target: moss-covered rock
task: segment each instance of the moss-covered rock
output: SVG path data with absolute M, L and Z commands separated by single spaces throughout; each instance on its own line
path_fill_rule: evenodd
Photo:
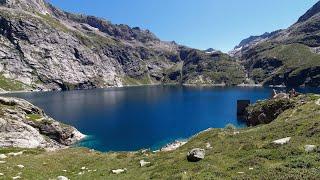
M 272 99 L 268 100 L 260 101 L 255 104 L 249 106 L 246 110 L 247 117 L 246 120 L 247 125 L 252 126 L 254 126 L 262 124 L 266 124 L 271 122 L 274 120 L 282 113 L 286 110 L 294 107 L 295 104 L 294 101 L 288 98 L 275 98 L 277 99 Z

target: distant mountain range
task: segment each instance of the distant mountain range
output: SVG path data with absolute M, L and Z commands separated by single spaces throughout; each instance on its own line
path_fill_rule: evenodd
M 84 89 L 107 87 L 118 87 L 132 85 L 157 84 L 220 85 L 238 85 L 253 82 L 264 85 L 311 86 L 320 86 L 320 72 L 319 37 L 320 27 L 319 2 L 314 6 L 293 25 L 287 29 L 265 34 L 261 36 L 253 36 L 242 41 L 229 55 L 213 49 L 203 51 L 191 48 L 171 42 L 163 42 L 151 32 L 137 27 L 132 28 L 124 24 L 116 25 L 98 17 L 69 13 L 61 10 L 42 0 L 0 0 L 0 88 L 4 91 L 31 90 L 61 90 Z

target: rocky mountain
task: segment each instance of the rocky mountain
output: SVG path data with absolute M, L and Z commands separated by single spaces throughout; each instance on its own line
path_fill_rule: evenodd
M 208 54 L 212 53 L 216 53 L 220 51 L 212 48 L 209 48 L 203 51 L 206 53 L 210 53 Z
M 243 82 L 245 75 L 243 67 L 233 58 L 220 52 L 208 53 L 176 44 L 175 42 L 166 42 L 159 40 L 152 32 L 136 27 L 132 28 L 124 24 L 116 25 L 103 19 L 91 16 L 68 13 L 56 8 L 43 0 L 0 0 L 0 89 L 5 90 L 60 90 L 83 89 L 102 87 L 117 87 L 129 85 L 176 83 L 187 84 L 218 84 L 235 85 Z
M 76 142 L 80 140 L 85 137 L 78 130 L 70 126 L 60 123 L 49 117 L 39 108 L 22 99 L 12 98 L 0 97 L 0 147 L 8 147 L 31 148 L 42 148 L 55 149 L 64 148 L 71 145 Z
M 241 41 L 239 45 L 236 46 L 233 50 L 229 52 L 229 55 L 233 57 L 241 57 L 241 52 L 245 50 L 262 42 L 267 40 L 281 31 L 282 30 L 276 30 L 278 31 L 270 32 L 272 33 L 266 32 L 264 34 L 256 36 L 250 36 L 250 37 L 245 39 Z
M 320 8 L 320 4 L 319 2 L 317 3 L 302 16 L 299 18 L 298 23 L 301 22 L 303 22 L 307 20 L 315 15 L 319 13 Z
M 248 72 L 250 78 L 256 82 L 266 85 L 304 86 L 311 86 L 320 87 L 320 56 L 319 52 L 320 42 L 320 2 L 318 2 L 308 11 L 304 15 L 300 17 L 298 21 L 287 29 L 276 31 L 266 36 L 261 36 L 244 41 L 245 43 L 238 46 L 246 48 L 235 49 L 236 54 L 243 63 Z

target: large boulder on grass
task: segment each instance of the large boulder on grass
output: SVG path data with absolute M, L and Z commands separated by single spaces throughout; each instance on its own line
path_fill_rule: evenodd
M 193 149 L 189 152 L 188 152 L 187 156 L 187 160 L 190 162 L 197 162 L 203 159 L 204 159 L 205 155 L 205 151 L 204 149 L 196 148 L 194 149 Z

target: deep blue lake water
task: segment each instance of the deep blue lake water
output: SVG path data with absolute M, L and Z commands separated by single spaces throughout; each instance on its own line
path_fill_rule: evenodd
M 104 89 L 62 92 L 47 92 L 15 94 L 9 95 L 23 98 L 44 109 L 47 114 L 56 119 L 63 122 L 74 126 L 84 134 L 89 135 L 88 139 L 78 145 L 102 151 L 132 151 L 147 148 L 156 149 L 168 143 L 178 139 L 185 139 L 201 131 L 211 127 L 216 128 L 223 128 L 229 123 L 239 126 L 246 126 L 236 118 L 236 101 L 240 99 L 249 99 L 253 102 L 267 98 L 271 95 L 272 88 L 244 88 L 236 87 L 232 88 L 210 87 L 197 88 L 193 87 L 163 86 L 150 86 L 146 87 L 139 87 Z M 300 89 L 300 91 L 307 92 L 315 92 L 318 90 Z

